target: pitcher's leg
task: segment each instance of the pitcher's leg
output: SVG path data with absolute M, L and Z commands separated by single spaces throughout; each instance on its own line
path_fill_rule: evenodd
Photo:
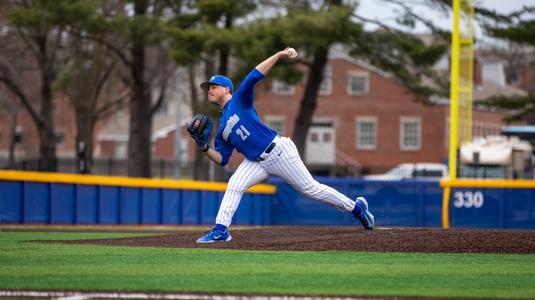
M 330 204 L 340 210 L 351 212 L 355 207 L 355 201 L 350 199 L 346 196 L 334 189 L 318 182 L 314 179 L 302 161 L 294 144 L 289 138 L 283 138 L 280 146 L 281 154 L 281 158 L 271 164 L 267 168 L 268 172 L 282 177 L 287 182 L 294 187 L 297 191 L 310 198 Z
M 245 159 L 240 165 L 236 171 L 231 177 L 230 179 L 220 207 L 218 213 L 216 220 L 216 224 L 220 224 L 227 227 L 231 224 L 233 216 L 239 204 L 244 192 L 251 186 L 264 180 L 268 177 L 268 173 L 262 168 L 258 162 L 253 162 Z

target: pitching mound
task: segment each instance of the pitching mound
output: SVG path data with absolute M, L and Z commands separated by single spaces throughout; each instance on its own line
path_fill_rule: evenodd
M 483 230 L 461 229 L 399 228 L 388 229 L 381 228 L 371 231 L 353 227 L 280 226 L 256 229 L 238 230 L 231 231 L 232 241 L 224 243 L 196 244 L 196 240 L 202 233 L 198 231 L 185 231 L 171 234 L 140 237 L 86 240 L 54 241 L 60 243 L 147 247 L 200 248 L 216 248 L 242 250 L 310 251 L 329 251 L 333 250 L 344 251 L 397 252 L 456 253 L 517 253 L 522 254 L 535 253 L 535 232 L 528 231 Z

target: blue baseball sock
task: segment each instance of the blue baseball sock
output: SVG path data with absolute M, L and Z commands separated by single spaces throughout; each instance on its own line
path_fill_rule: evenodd
M 362 210 L 360 206 L 356 204 L 355 205 L 355 206 L 352 212 L 355 215 L 360 215 L 362 212 Z
M 227 226 L 220 224 L 216 224 L 214 228 L 212 229 L 217 230 L 218 230 L 222 232 L 224 232 L 228 229 Z

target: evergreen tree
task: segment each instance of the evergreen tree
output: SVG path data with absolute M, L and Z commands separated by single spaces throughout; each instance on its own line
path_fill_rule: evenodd
M 329 52 L 333 46 L 343 45 L 352 56 L 367 62 L 393 74 L 408 88 L 415 93 L 416 99 L 428 104 L 428 96 L 435 94 L 447 94 L 447 80 L 433 72 L 431 67 L 444 53 L 447 48 L 447 33 L 432 26 L 432 22 L 414 14 L 403 2 L 394 1 L 405 9 L 399 22 L 411 27 L 418 21 L 423 22 L 431 28 L 436 37 L 431 45 L 427 45 L 416 37 L 376 21 L 370 20 L 355 13 L 356 7 L 341 1 L 287 1 L 284 13 L 271 19 L 260 22 L 256 22 L 246 29 L 242 35 L 248 37 L 243 43 L 239 43 L 239 57 L 244 59 L 248 64 L 245 69 L 249 68 L 260 59 L 287 45 L 297 48 L 302 55 L 294 62 L 279 65 L 272 71 L 272 75 L 289 83 L 294 83 L 302 78 L 306 78 L 305 86 L 298 115 L 295 121 L 293 139 L 302 155 L 305 151 L 306 138 L 317 104 L 317 98 Z M 381 26 L 381 30 L 367 32 L 363 30 L 363 24 L 372 22 Z M 434 84 L 424 84 L 424 79 L 428 79 Z
M 194 114 L 201 113 L 217 119 L 219 113 L 217 108 L 209 103 L 205 94 L 200 97 L 198 95 L 199 86 L 195 78 L 197 74 L 193 71 L 200 66 L 204 66 L 203 78 L 209 78 L 216 73 L 232 77 L 229 71 L 229 59 L 242 38 L 238 34 L 235 22 L 253 12 L 256 7 L 255 2 L 251 0 L 242 1 L 226 0 L 201 0 L 193 2 L 190 8 L 192 14 L 180 14 L 168 23 L 168 32 L 173 40 L 173 47 L 172 56 L 177 64 L 188 66 L 189 71 L 189 85 L 192 97 L 191 106 Z M 198 149 L 194 164 L 194 179 L 209 180 L 209 161 Z M 217 168 L 217 172 L 224 171 Z M 222 173 L 217 177 L 223 177 Z
M 488 19 L 485 22 L 485 29 L 490 36 L 516 43 L 531 46 L 535 46 L 535 20 L 532 19 L 535 15 L 535 7 L 524 7 L 523 9 L 507 15 L 501 15 L 495 12 L 487 14 Z M 535 125 L 535 95 L 530 93 L 527 97 L 517 97 L 496 96 L 477 102 L 481 105 L 496 107 L 510 110 L 514 112 L 511 116 L 506 119 L 509 121 L 527 121 L 528 124 Z M 525 62 L 527 67 L 533 68 L 535 63 L 535 52 L 531 48 L 531 60 Z

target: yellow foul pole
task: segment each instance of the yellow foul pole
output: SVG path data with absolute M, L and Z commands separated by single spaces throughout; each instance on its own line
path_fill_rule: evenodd
M 450 113 L 449 146 L 449 172 L 450 180 L 456 180 L 458 136 L 458 105 L 459 71 L 460 41 L 459 25 L 461 0 L 453 0 L 453 26 L 451 54 L 451 65 L 450 88 Z M 449 228 L 449 205 L 450 187 L 445 187 L 443 193 L 442 222 L 442 228 Z

